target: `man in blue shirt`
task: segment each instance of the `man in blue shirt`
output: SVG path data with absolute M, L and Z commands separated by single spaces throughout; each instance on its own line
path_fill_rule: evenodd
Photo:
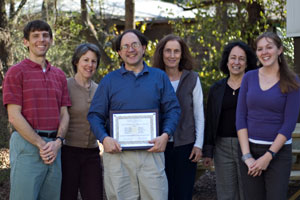
M 164 168 L 164 152 L 169 136 L 171 136 L 175 130 L 180 116 L 180 107 L 173 89 L 167 76 L 164 72 L 156 68 L 149 67 L 143 60 L 143 56 L 148 42 L 145 36 L 136 30 L 127 30 L 116 39 L 116 50 L 123 61 L 121 68 L 108 74 L 102 80 L 98 87 L 93 99 L 88 116 L 89 121 L 93 132 L 103 145 L 104 149 L 103 159 L 104 167 L 104 177 L 105 189 L 108 199 L 158 199 L 162 200 L 167 199 L 168 191 L 168 186 Z M 158 109 L 160 117 L 159 125 L 161 134 L 149 142 L 154 144 L 149 150 L 139 150 L 123 151 L 119 143 L 109 135 L 108 131 L 110 110 L 146 110 L 149 109 Z

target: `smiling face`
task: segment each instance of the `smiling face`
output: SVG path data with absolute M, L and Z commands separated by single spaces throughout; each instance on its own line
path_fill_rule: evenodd
M 81 56 L 76 66 L 77 66 L 77 74 L 82 78 L 87 80 L 91 79 L 96 70 L 97 62 L 97 56 L 94 52 L 89 50 L 84 54 Z
M 181 53 L 182 53 L 180 44 L 179 42 L 175 40 L 172 40 L 167 42 L 163 50 L 163 60 L 166 69 L 169 68 L 179 68 L 179 64 L 181 59 Z
M 145 52 L 145 48 L 147 47 L 141 45 L 141 43 L 136 35 L 132 32 L 127 32 L 122 38 L 120 45 L 121 48 L 118 52 L 118 53 L 124 62 L 125 64 L 125 68 L 132 71 L 135 68 L 139 67 L 143 67 L 143 56 Z M 122 48 L 126 46 L 128 48 Z
M 29 58 L 34 61 L 35 61 L 45 58 L 47 52 L 51 45 L 52 41 L 52 39 L 48 31 L 34 31 L 29 33 L 29 40 L 25 39 L 24 40 L 24 45 L 29 48 Z
M 238 46 L 235 46 L 231 51 L 229 55 L 228 60 L 227 66 L 230 74 L 230 76 L 239 75 L 243 75 L 245 72 L 247 61 L 247 59 L 246 54 L 244 50 Z
M 265 38 L 261 38 L 257 43 L 256 54 L 258 58 L 262 65 L 267 67 L 269 66 L 273 66 L 278 65 L 278 57 L 282 52 L 282 47 L 278 48 L 272 39 L 264 37 Z

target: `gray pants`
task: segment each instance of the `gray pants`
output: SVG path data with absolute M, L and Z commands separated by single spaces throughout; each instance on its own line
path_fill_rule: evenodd
M 216 142 L 214 154 L 214 161 L 216 176 L 217 196 L 218 200 L 243 200 L 244 196 L 243 192 L 239 162 L 240 157 L 239 154 L 239 146 L 238 139 L 233 137 L 218 137 Z

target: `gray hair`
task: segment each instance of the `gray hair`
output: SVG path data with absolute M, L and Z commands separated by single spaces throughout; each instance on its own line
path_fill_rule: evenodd
M 94 44 L 88 43 L 84 43 L 79 45 L 76 48 L 72 58 L 72 64 L 74 72 L 77 73 L 77 65 L 82 55 L 83 55 L 88 52 L 86 51 L 91 51 L 95 53 L 97 57 L 97 61 L 96 70 L 99 66 L 101 56 L 99 48 Z

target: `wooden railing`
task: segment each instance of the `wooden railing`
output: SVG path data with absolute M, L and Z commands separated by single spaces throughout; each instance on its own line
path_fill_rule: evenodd
M 293 181 L 299 181 L 300 179 L 300 123 L 297 123 L 296 127 L 292 135 L 293 141 L 292 147 L 293 147 L 292 151 L 293 157 L 293 161 L 292 168 L 290 176 L 290 180 Z M 288 199 L 291 200 L 296 200 L 300 195 L 300 190 L 298 190 Z

